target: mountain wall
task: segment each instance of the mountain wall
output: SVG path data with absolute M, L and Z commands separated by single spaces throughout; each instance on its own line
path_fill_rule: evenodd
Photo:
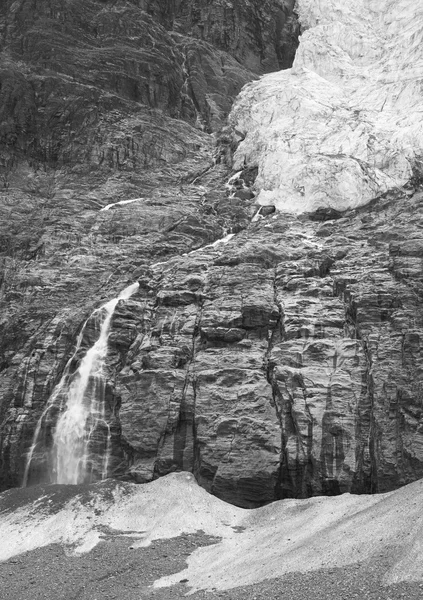
M 278 498 L 388 491 L 423 476 L 422 398 L 422 234 L 423 188 L 419 167 L 420 137 L 417 67 L 420 14 L 409 0 L 394 3 L 375 0 L 361 21 L 343 0 L 297 3 L 304 32 L 292 69 L 278 70 L 292 64 L 299 28 L 292 2 L 158 2 L 20 0 L 0 7 L 1 57 L 1 209 L 0 474 L 2 488 L 20 485 L 39 420 L 66 367 L 73 373 L 100 333 L 90 314 L 132 282 L 140 282 L 138 292 L 115 308 L 104 369 L 106 421 L 112 438 L 109 475 L 144 483 L 178 469 L 192 471 L 202 487 L 239 506 L 256 507 Z M 403 37 L 391 55 L 402 102 L 392 93 L 383 108 L 358 105 L 359 79 L 364 93 L 389 69 L 381 54 L 386 42 L 369 34 L 385 32 L 387 48 L 399 30 L 395 24 L 401 14 Z M 48 465 L 57 412 L 44 419 L 27 482 L 50 481 Z M 344 28 L 363 41 L 362 49 L 346 54 Z M 375 163 L 391 141 L 385 164 Z M 381 17 L 377 27 L 370 28 L 370 16 Z M 247 82 L 228 119 L 232 102 Z M 74 354 L 77 337 L 82 332 L 79 352 Z

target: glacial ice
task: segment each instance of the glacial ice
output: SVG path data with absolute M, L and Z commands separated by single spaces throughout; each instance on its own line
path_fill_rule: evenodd
M 240 94 L 230 116 L 231 125 L 246 136 L 235 153 L 234 168 L 237 172 L 245 165 L 258 167 L 258 176 L 255 184 L 260 205 L 273 204 L 280 210 L 298 213 L 328 206 L 341 210 L 362 205 L 388 190 L 400 188 L 417 172 L 423 172 L 423 1 L 413 0 L 296 0 L 303 31 L 293 68 L 267 75 L 247 85 Z

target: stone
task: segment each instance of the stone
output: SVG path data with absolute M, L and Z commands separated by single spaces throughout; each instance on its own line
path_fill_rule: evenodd
M 274 205 L 268 205 L 266 206 L 262 206 L 260 210 L 260 214 L 263 216 L 268 216 L 276 212 L 276 209 Z

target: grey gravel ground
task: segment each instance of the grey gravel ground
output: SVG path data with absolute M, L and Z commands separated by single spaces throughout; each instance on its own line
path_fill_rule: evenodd
M 144 600 L 172 600 L 185 597 L 189 589 L 184 581 L 170 588 L 156 590 L 151 587 L 154 580 L 164 575 L 178 572 L 184 568 L 186 559 L 198 546 L 214 543 L 215 539 L 201 534 L 185 535 L 169 540 L 156 541 L 148 548 L 130 549 L 131 540 L 106 533 L 103 541 L 91 552 L 80 557 L 67 556 L 61 546 L 53 545 L 23 554 L 0 564 L 0 600 Z M 381 585 L 381 578 L 392 560 L 393 552 L 388 549 L 371 563 L 354 565 L 348 568 L 323 570 L 304 574 L 292 573 L 283 578 L 274 579 L 250 586 L 225 591 L 197 592 L 189 597 L 195 600 L 199 599 L 248 600 L 353 600 L 358 598 L 367 600 L 423 600 L 423 583 L 409 584 L 403 583 L 387 587 Z

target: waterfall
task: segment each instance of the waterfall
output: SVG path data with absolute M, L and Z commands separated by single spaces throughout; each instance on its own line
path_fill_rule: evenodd
M 37 424 L 27 459 L 23 480 L 23 487 L 27 486 L 29 473 L 35 452 L 41 441 L 41 433 L 47 421 L 47 416 L 54 409 L 59 412 L 53 434 L 53 444 L 51 452 L 52 464 L 51 478 L 54 483 L 69 484 L 77 484 L 95 478 L 107 478 L 111 448 L 111 429 L 106 419 L 104 366 L 108 350 L 108 340 L 111 322 L 116 306 L 120 300 L 127 300 L 138 289 L 139 284 L 135 283 L 123 290 L 119 295 L 94 311 L 84 324 L 78 337 L 75 351 L 65 367 L 62 378 L 53 391 Z M 99 332 L 98 338 L 82 359 L 77 370 L 70 376 L 70 368 L 81 346 L 87 324 L 94 318 Z M 93 453 L 102 463 L 96 470 L 90 457 Z

